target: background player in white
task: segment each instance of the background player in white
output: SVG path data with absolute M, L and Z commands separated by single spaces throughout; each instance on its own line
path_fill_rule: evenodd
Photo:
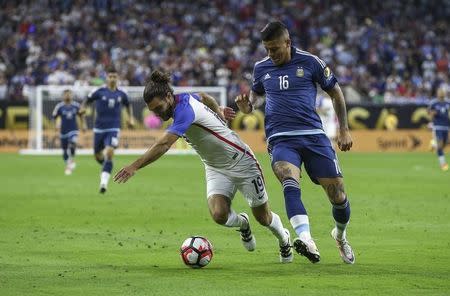
M 83 132 L 85 129 L 85 125 L 84 118 L 80 112 L 80 105 L 76 102 L 73 101 L 73 95 L 72 91 L 67 89 L 63 91 L 63 100 L 55 106 L 52 116 L 56 122 L 55 126 L 60 135 L 61 146 L 63 153 L 63 158 L 66 165 L 65 170 L 65 175 L 70 175 L 75 167 L 76 165 L 74 159 L 76 150 L 76 146 L 79 132 L 77 120 L 77 116 L 79 116 Z
M 246 199 L 257 221 L 262 225 L 267 227 L 278 239 L 280 250 L 280 261 L 284 263 L 291 262 L 293 258 L 288 230 L 283 227 L 280 217 L 270 210 L 262 172 L 260 166 L 250 148 L 239 138 L 237 134 L 227 127 L 222 113 L 214 98 L 202 93 L 201 95 L 186 93 L 174 95 L 173 90 L 169 84 L 170 80 L 169 76 L 155 70 L 145 88 L 143 96 L 148 108 L 165 121 L 172 117 L 175 121 L 147 152 L 131 164 L 123 168 L 114 176 L 114 180 L 119 183 L 126 182 L 138 170 L 155 161 L 170 149 L 179 137 L 184 137 L 196 151 L 205 165 L 207 185 L 207 196 L 210 213 L 214 221 L 227 227 L 238 227 L 241 233 L 241 239 L 247 251 L 254 251 L 256 242 L 250 228 L 248 215 L 244 213 L 238 214 L 231 208 L 231 204 L 237 190 L 241 192 Z
M 316 98 L 316 109 L 319 116 L 322 122 L 323 129 L 328 138 L 333 142 L 335 141 L 337 133 L 338 125 L 337 117 L 336 116 L 331 98 L 321 91 Z
M 312 181 L 322 186 L 325 191 L 332 206 L 332 213 L 335 225 L 330 234 L 336 242 L 341 259 L 346 263 L 351 264 L 355 262 L 354 253 L 347 239 L 347 227 L 350 217 L 350 205 L 344 187 L 343 178 L 335 152 L 323 129 L 321 121 L 316 111 L 315 103 L 317 92 L 317 84 L 331 96 L 340 127 L 337 137 L 338 147 L 343 151 L 350 150 L 353 142 L 348 128 L 347 115 L 344 97 L 336 78 L 328 66 L 316 56 L 292 46 L 288 30 L 284 24 L 278 21 L 267 23 L 261 33 L 262 42 L 268 54 L 267 57 L 255 63 L 253 74 L 253 82 L 250 94 L 237 95 L 236 102 L 240 110 L 245 113 L 250 113 L 254 106 L 265 100 L 265 131 L 273 171 L 282 185 L 287 215 L 298 236 L 293 242 L 294 248 L 298 253 L 306 257 L 313 263 L 320 262 L 320 254 L 310 232 L 309 216 L 301 199 L 300 180 L 302 164 Z
M 446 100 L 447 89 L 446 85 L 442 84 L 437 90 L 437 99 L 433 100 L 430 102 L 428 110 L 431 118 L 433 135 L 437 145 L 436 150 L 438 157 L 439 163 L 443 171 L 448 171 L 448 165 L 446 161 L 444 151 L 448 141 L 448 135 L 450 128 L 450 121 L 449 117 L 450 105 L 450 101 Z
M 87 104 L 95 102 L 95 107 L 96 115 L 94 127 L 94 154 L 98 163 L 102 165 L 102 169 L 100 177 L 100 193 L 105 193 L 113 166 L 114 149 L 118 147 L 119 143 L 120 130 L 121 126 L 121 114 L 122 106 L 125 106 L 128 115 L 127 122 L 130 127 L 134 127 L 134 121 L 132 113 L 132 108 L 129 103 L 127 94 L 122 90 L 118 88 L 118 72 L 112 67 L 107 70 L 107 86 L 100 88 L 88 95 L 88 98 L 84 101 L 80 112 L 84 113 Z

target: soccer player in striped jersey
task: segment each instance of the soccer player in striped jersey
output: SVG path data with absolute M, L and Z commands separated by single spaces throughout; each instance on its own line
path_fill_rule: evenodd
M 446 145 L 448 141 L 448 135 L 450 128 L 450 121 L 449 117 L 450 105 L 450 101 L 446 100 L 446 86 L 442 84 L 437 90 L 437 99 L 431 101 L 428 108 L 432 123 L 432 129 L 435 141 L 437 145 L 436 149 L 440 166 L 443 171 L 447 171 L 449 167 L 446 161 L 444 151 Z
M 148 151 L 133 163 L 123 168 L 115 175 L 114 180 L 120 183 L 125 182 L 134 175 L 136 171 L 155 161 L 165 153 L 180 137 L 184 137 L 196 151 L 205 165 L 207 186 L 207 199 L 210 213 L 214 221 L 218 224 L 239 229 L 244 247 L 249 251 L 253 251 L 256 245 L 255 238 L 250 229 L 249 218 L 246 213 L 237 214 L 230 206 L 237 190 L 241 192 L 247 201 L 257 221 L 271 231 L 278 240 L 280 251 L 280 262 L 287 263 L 293 260 L 289 231 L 283 227 L 280 217 L 270 210 L 262 171 L 259 164 L 250 148 L 241 140 L 237 134 L 228 128 L 224 120 L 224 116 L 215 99 L 206 94 L 185 93 L 175 94 L 169 84 L 170 79 L 167 75 L 155 70 L 145 88 L 143 96 L 148 108 L 164 120 L 174 119 L 173 123 Z
M 114 149 L 118 147 L 119 143 L 120 130 L 121 126 L 121 111 L 123 106 L 125 107 L 128 115 L 127 123 L 130 127 L 134 126 L 134 120 L 132 114 L 132 108 L 129 103 L 128 96 L 122 89 L 118 88 L 118 72 L 112 67 L 107 70 L 107 86 L 100 88 L 89 94 L 87 99 L 82 103 L 82 114 L 88 104 L 95 102 L 96 117 L 93 131 L 94 133 L 94 154 L 97 161 L 102 167 L 100 178 L 100 193 L 105 193 L 113 166 Z
M 353 264 L 356 260 L 352 249 L 346 238 L 346 230 L 350 217 L 350 205 L 345 192 L 343 179 L 335 152 L 322 127 L 321 121 L 315 109 L 315 103 L 317 91 L 317 83 L 331 97 L 340 127 L 337 137 L 338 147 L 343 151 L 349 150 L 353 143 L 349 132 L 344 97 L 335 77 L 328 66 L 316 56 L 292 46 L 288 31 L 283 23 L 276 21 L 268 23 L 261 32 L 261 38 L 268 56 L 255 64 L 254 68 L 252 88 L 250 94 L 237 95 L 236 102 L 242 112 L 249 113 L 265 99 L 265 131 L 273 170 L 283 187 L 287 215 L 298 236 L 294 241 L 294 249 L 314 263 L 320 262 L 320 254 L 311 236 L 308 214 L 302 202 L 299 182 L 302 164 L 313 182 L 322 186 L 331 202 L 335 225 L 331 233 L 337 244 L 341 258 L 345 263 Z
M 80 111 L 80 107 L 79 103 L 73 101 L 73 94 L 71 90 L 68 89 L 63 91 L 63 100 L 56 105 L 52 115 L 56 123 L 56 128 L 59 132 L 60 136 L 61 147 L 63 151 L 63 158 L 66 165 L 65 170 L 65 175 L 70 175 L 75 168 L 76 164 L 74 160 L 76 150 L 77 140 L 79 132 L 77 121 L 77 114 L 80 118 L 80 121 L 82 125 L 82 129 L 85 130 L 85 126 L 84 119 L 79 111 Z

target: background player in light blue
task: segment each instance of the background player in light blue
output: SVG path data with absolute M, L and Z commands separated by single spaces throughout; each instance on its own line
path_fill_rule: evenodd
M 450 128 L 450 121 L 449 117 L 450 105 L 450 101 L 446 100 L 447 87 L 445 85 L 441 85 L 437 90 L 437 99 L 431 101 L 428 108 L 432 123 L 432 127 L 433 135 L 437 145 L 437 149 L 436 149 L 440 166 L 443 171 L 448 171 L 448 165 L 445 158 L 444 150 L 446 145 L 448 141 L 448 135 Z
M 102 87 L 91 93 L 82 105 L 82 113 L 84 113 L 87 104 L 95 102 L 95 107 L 96 115 L 94 127 L 94 152 L 97 162 L 102 165 L 102 170 L 100 178 L 100 193 L 105 193 L 113 166 L 113 161 L 114 149 L 118 147 L 119 143 L 120 130 L 121 126 L 121 114 L 122 106 L 125 106 L 128 115 L 127 122 L 130 127 L 134 126 L 134 120 L 132 114 L 132 108 L 129 102 L 127 94 L 122 90 L 117 87 L 118 83 L 118 72 L 113 68 L 109 68 L 107 72 L 107 87 Z
M 338 147 L 343 151 L 349 150 L 353 143 L 349 132 L 344 97 L 335 77 L 328 66 L 316 56 L 292 46 L 288 30 L 282 22 L 269 22 L 261 32 L 261 38 L 268 56 L 255 64 L 254 68 L 252 89 L 250 95 L 242 94 L 235 99 L 241 112 L 249 113 L 264 100 L 263 94 L 266 100 L 265 113 L 265 130 L 274 173 L 282 184 L 287 215 L 298 236 L 294 241 L 294 249 L 314 263 L 320 261 L 320 254 L 310 233 L 309 218 L 302 202 L 299 181 L 302 163 L 313 182 L 322 186 L 326 192 L 331 203 L 335 226 L 332 230 L 332 236 L 336 241 L 342 260 L 346 263 L 353 264 L 355 260 L 353 251 L 346 238 L 346 228 L 350 218 L 350 206 L 346 195 L 342 176 L 334 149 L 325 134 L 319 117 L 315 110 L 315 102 L 317 91 L 316 83 L 332 98 L 335 111 L 339 122 L 340 128 L 337 138 Z
M 77 115 L 79 116 L 83 131 L 85 128 L 85 124 L 82 116 L 80 112 L 80 107 L 79 103 L 73 101 L 73 95 L 72 91 L 67 89 L 63 93 L 63 100 L 55 106 L 52 116 L 57 121 L 55 125 L 60 135 L 61 147 L 63 151 L 63 159 L 66 164 L 65 171 L 66 176 L 71 174 L 76 165 L 74 160 L 78 135 L 79 134 L 77 120 Z

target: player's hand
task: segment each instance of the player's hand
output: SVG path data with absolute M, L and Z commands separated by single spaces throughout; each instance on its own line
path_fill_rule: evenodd
M 78 111 L 78 114 L 83 115 L 87 114 L 86 113 L 86 108 L 81 107 Z
M 127 123 L 129 128 L 133 129 L 135 125 L 134 119 L 133 118 L 129 118 L 131 119 L 128 119 Z
M 230 107 L 219 107 L 220 112 L 224 115 L 223 116 L 227 121 L 230 120 L 234 119 L 236 116 L 236 114 L 234 110 Z
M 120 170 L 114 177 L 114 182 L 120 183 L 124 183 L 128 181 L 135 173 L 137 169 L 132 165 L 130 165 L 120 169 Z
M 337 138 L 337 142 L 338 146 L 341 151 L 348 151 L 351 149 L 353 142 L 349 131 L 347 129 L 345 130 L 340 130 L 340 131 Z
M 247 94 L 240 94 L 242 95 L 238 95 L 235 99 L 235 102 L 237 105 L 240 111 L 241 111 L 246 114 L 250 113 L 252 110 L 252 108 L 250 104 L 249 95 Z

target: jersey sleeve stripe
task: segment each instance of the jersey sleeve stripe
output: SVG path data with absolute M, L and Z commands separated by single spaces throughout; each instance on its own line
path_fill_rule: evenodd
M 310 56 L 316 59 L 318 63 L 323 67 L 321 68 L 325 68 L 326 66 L 325 62 L 315 55 L 312 54 L 305 51 L 303 51 L 299 49 L 296 48 L 296 53 L 305 55 Z

